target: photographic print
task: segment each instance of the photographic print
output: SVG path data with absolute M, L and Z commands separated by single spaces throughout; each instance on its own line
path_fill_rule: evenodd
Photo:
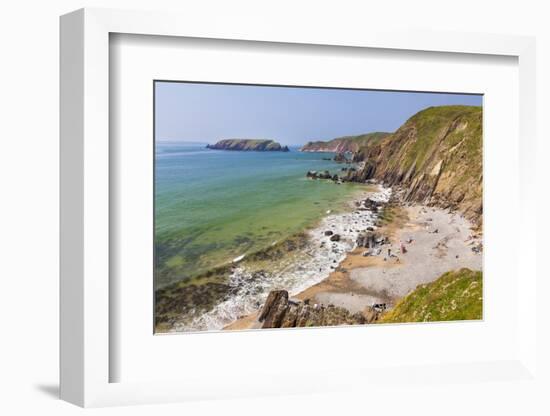
M 483 95 L 306 87 L 163 81 L 154 81 L 154 251 L 155 333 L 248 330 L 471 320 L 482 320 L 483 206 Z

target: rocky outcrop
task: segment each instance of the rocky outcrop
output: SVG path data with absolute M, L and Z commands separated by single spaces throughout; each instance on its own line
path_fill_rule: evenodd
M 322 172 L 313 171 L 309 171 L 306 173 L 306 177 L 312 179 L 329 179 L 335 181 L 339 181 L 339 176 L 336 174 L 332 174 L 327 170 L 326 170 Z
M 157 287 L 155 291 L 155 332 L 168 332 L 174 329 L 174 325 L 191 325 L 195 319 L 210 311 L 217 305 L 231 298 L 242 289 L 238 280 L 233 281 L 229 278 L 238 266 L 234 264 L 227 264 L 216 268 L 210 269 L 205 273 L 182 280 L 163 287 Z M 242 262 L 278 262 L 283 261 L 295 253 L 308 247 L 310 243 L 309 236 L 305 233 L 298 233 L 294 235 L 267 247 L 248 254 Z M 251 272 L 247 279 L 248 284 L 266 280 L 266 272 L 262 269 Z M 257 304 L 258 309 L 261 304 Z
M 340 163 L 351 163 L 351 159 L 349 159 L 347 158 L 345 153 L 337 153 L 333 159 L 335 162 Z
M 182 317 L 190 319 L 198 314 L 206 313 L 215 305 L 227 299 L 235 290 L 227 284 L 214 281 L 198 285 L 181 283 L 173 285 L 169 287 L 157 290 L 155 294 L 155 325 L 158 331 L 162 331 L 168 329 Z
M 353 136 L 346 136 L 337 138 L 327 141 L 310 141 L 300 149 L 300 151 L 307 152 L 333 152 L 337 153 L 356 152 L 363 146 L 370 142 L 375 142 L 389 135 L 391 133 L 379 132 L 371 133 Z
M 210 149 L 222 150 L 245 151 L 277 151 L 288 152 L 289 150 L 287 146 L 282 146 L 278 143 L 272 140 L 246 139 L 224 139 L 226 140 L 221 140 L 214 144 L 208 144 L 206 147 Z
M 385 243 L 385 239 L 384 239 L 376 233 L 372 231 L 369 231 L 361 233 L 357 236 L 356 243 L 357 247 L 374 248 L 381 244 Z
M 329 304 L 327 306 L 315 304 L 312 305 L 309 300 L 302 301 L 290 299 L 287 290 L 275 290 L 270 292 L 266 301 L 258 317 L 260 323 L 262 328 L 284 328 L 301 327 L 334 326 L 364 324 L 375 322 L 379 317 L 383 310 L 382 308 L 374 306 L 366 309 L 363 313 L 359 312 L 352 314 L 346 309 Z
M 400 187 L 405 190 L 404 200 L 429 205 L 434 205 L 459 211 L 475 223 L 481 225 L 483 176 L 482 163 L 482 108 L 471 106 L 442 106 L 429 108 L 418 113 L 411 118 L 393 134 L 378 141 L 367 144 L 354 154 L 353 161 L 363 163 L 362 168 L 354 172 L 349 170 L 342 180 L 364 182 L 370 179 L 375 179 L 388 186 Z

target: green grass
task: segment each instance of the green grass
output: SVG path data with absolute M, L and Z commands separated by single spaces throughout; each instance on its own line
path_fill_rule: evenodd
M 323 149 L 336 147 L 348 141 L 351 144 L 350 148 L 354 151 L 358 151 L 362 147 L 368 144 L 373 144 L 390 135 L 392 133 L 382 132 L 373 132 L 364 134 L 339 137 L 328 141 L 317 141 L 309 142 L 303 146 L 303 149 L 314 148 L 321 148 Z
M 458 143 L 464 138 L 466 134 L 470 137 L 469 133 L 474 132 L 471 137 L 481 140 L 481 107 L 471 106 L 443 106 L 439 107 L 431 107 L 416 114 L 404 125 L 413 124 L 417 132 L 417 139 L 407 151 L 406 157 L 403 164 L 406 170 L 415 162 L 418 169 L 422 169 L 429 156 L 432 152 L 434 147 L 438 145 L 438 141 L 444 134 L 450 120 L 459 120 L 468 123 L 468 127 L 465 131 L 457 130 L 453 130 L 445 140 L 445 147 L 449 148 Z M 480 147 L 478 142 L 471 140 L 472 144 L 467 142 L 466 146 L 471 153 L 467 156 L 473 156 L 473 152 L 477 152 Z
M 381 317 L 378 323 L 396 323 L 442 321 L 473 320 L 482 320 L 482 272 L 464 268 L 459 270 L 447 272 L 435 281 L 428 284 L 418 286 L 414 291 L 398 302 L 396 306 Z

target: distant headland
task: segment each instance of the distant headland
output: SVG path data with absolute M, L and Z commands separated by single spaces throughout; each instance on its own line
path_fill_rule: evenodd
M 277 151 L 288 152 L 289 148 L 286 146 L 281 146 L 279 143 L 272 140 L 252 139 L 224 139 L 226 140 L 221 140 L 214 144 L 208 144 L 206 147 L 210 149 L 240 151 Z
M 327 152 L 344 153 L 349 152 L 354 153 L 364 146 L 369 145 L 390 135 L 392 133 L 382 132 L 374 132 L 360 135 L 339 137 L 328 141 L 309 141 L 299 150 L 303 152 Z

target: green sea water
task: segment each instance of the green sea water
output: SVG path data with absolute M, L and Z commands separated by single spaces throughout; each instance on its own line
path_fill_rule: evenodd
M 157 288 L 178 281 L 192 278 L 218 266 L 227 264 L 237 257 L 257 251 L 312 226 L 330 211 L 337 212 L 343 209 L 346 202 L 357 189 L 357 185 L 349 184 L 336 185 L 331 181 L 306 179 L 305 175 L 308 170 L 328 170 L 339 175 L 342 166 L 330 160 L 323 160 L 334 156 L 329 153 L 303 153 L 294 148 L 289 152 L 242 152 L 205 149 L 205 144 L 157 142 L 155 150 L 155 281 Z

